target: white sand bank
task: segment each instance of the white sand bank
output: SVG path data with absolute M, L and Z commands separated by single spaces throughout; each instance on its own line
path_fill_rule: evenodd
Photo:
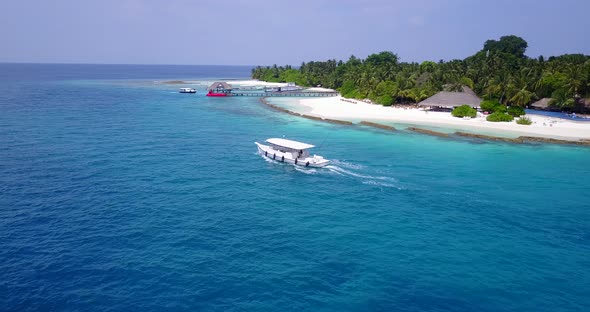
M 268 82 L 256 80 L 229 80 L 225 82 L 228 82 L 231 86 L 244 87 L 265 86 L 274 87 L 278 87 L 287 86 L 287 83 L 280 83 Z
M 256 80 L 229 80 L 231 81 L 226 81 L 233 86 L 242 87 L 268 86 L 269 87 L 283 87 L 289 85 L 286 83 L 282 83 L 268 82 Z M 335 90 L 331 89 L 319 87 L 304 88 L 307 91 L 328 92 L 332 92 Z
M 424 111 L 419 109 L 410 109 L 396 108 L 364 103 L 360 101 L 352 101 L 338 97 L 329 98 L 298 99 L 298 104 L 290 108 L 296 111 L 298 106 L 308 114 L 326 118 L 356 121 L 360 120 L 373 121 L 383 121 L 395 123 L 432 126 L 446 128 L 454 130 L 463 130 L 471 132 L 488 134 L 493 133 L 511 137 L 515 137 L 521 135 L 570 140 L 590 139 L 590 122 L 576 122 L 536 115 L 526 115 L 533 121 L 533 125 L 520 125 L 513 122 L 487 122 L 484 116 L 471 119 L 462 119 L 454 117 L 449 113 Z

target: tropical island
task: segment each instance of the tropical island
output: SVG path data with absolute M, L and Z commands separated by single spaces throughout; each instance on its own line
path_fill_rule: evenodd
M 294 82 L 301 86 L 320 87 L 339 90 L 341 97 L 337 99 L 302 99 L 298 102 L 309 113 L 317 117 L 369 120 L 384 120 L 409 124 L 425 124 L 462 130 L 469 129 L 479 133 L 497 133 L 504 131 L 514 138 L 525 135 L 587 142 L 590 138 L 590 122 L 576 122 L 576 113 L 579 120 L 586 120 L 582 114 L 590 111 L 590 56 L 579 54 L 568 54 L 559 56 L 531 58 L 525 55 L 528 44 L 524 39 L 513 35 L 502 37 L 498 40 L 487 40 L 480 51 L 463 60 L 414 63 L 400 62 L 398 56 L 390 51 L 372 54 L 363 60 L 352 56 L 346 62 L 333 60 L 303 63 L 297 68 L 290 66 L 279 66 L 257 67 L 252 69 L 252 78 L 270 83 Z M 573 117 L 570 121 L 533 114 L 526 115 L 525 108 L 531 108 L 569 113 Z
M 502 36 L 499 40 L 487 40 L 480 51 L 462 60 L 414 63 L 400 62 L 398 56 L 391 52 L 382 52 L 369 55 L 365 60 L 352 56 L 346 62 L 333 60 L 302 63 L 297 69 L 290 66 L 257 67 L 252 69 L 252 78 L 269 82 L 293 82 L 302 86 L 320 86 L 338 90 L 344 98 L 365 99 L 387 106 L 395 104 L 408 104 L 417 103 L 441 91 L 462 91 L 465 85 L 485 100 L 497 102 L 503 105 L 525 107 L 534 101 L 542 99 L 550 99 L 547 108 L 563 111 L 582 113 L 589 111 L 590 99 L 590 56 L 581 54 L 567 54 L 558 56 L 531 58 L 524 55 L 529 44 L 517 35 Z

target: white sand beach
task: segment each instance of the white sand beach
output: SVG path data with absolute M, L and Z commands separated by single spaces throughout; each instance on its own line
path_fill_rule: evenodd
M 526 115 L 533 121 L 533 125 L 520 125 L 515 122 L 488 122 L 482 114 L 478 114 L 478 118 L 464 119 L 453 117 L 450 113 L 427 111 L 420 109 L 386 107 L 379 105 L 365 103 L 361 101 L 345 99 L 337 97 L 292 100 L 298 103 L 302 111 L 307 114 L 325 118 L 355 121 L 360 120 L 412 125 L 420 125 L 444 128 L 455 131 L 465 131 L 477 133 L 502 135 L 507 137 L 528 136 L 533 136 L 566 140 L 590 140 L 590 122 L 577 122 L 531 114 Z M 298 113 L 296 106 L 289 107 Z
M 399 124 L 441 128 L 449 132 L 462 131 L 488 135 L 493 135 L 514 138 L 521 136 L 532 136 L 574 141 L 583 140 L 590 140 L 590 122 L 579 122 L 531 114 L 526 116 L 534 122 L 530 125 L 520 125 L 515 122 L 488 122 L 482 114 L 478 112 L 478 117 L 470 119 L 457 118 L 446 112 L 436 112 L 413 108 L 387 107 L 376 104 L 371 104 L 358 100 L 346 99 L 338 97 L 312 98 L 292 98 L 268 99 L 272 103 L 276 103 L 280 106 L 285 104 L 286 99 L 288 103 L 288 109 L 293 111 L 323 118 L 336 119 L 357 122 L 361 120 L 394 124 L 399 128 Z M 286 86 L 286 83 L 275 83 L 256 80 L 233 80 L 227 82 L 236 87 L 271 87 Z M 305 89 L 309 91 L 332 91 L 334 90 L 318 87 Z M 213 83 L 213 81 L 196 81 L 192 83 L 206 85 Z
M 250 87 L 261 86 L 276 87 L 280 87 L 287 86 L 287 83 L 282 83 L 268 82 L 256 80 L 228 80 L 230 81 L 226 81 L 231 85 L 237 87 Z

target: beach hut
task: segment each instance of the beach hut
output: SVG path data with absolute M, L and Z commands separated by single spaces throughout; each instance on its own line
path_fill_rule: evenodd
M 442 91 L 418 103 L 418 105 L 423 107 L 438 108 L 448 109 L 449 110 L 455 107 L 463 105 L 468 105 L 475 108 L 480 108 L 481 99 L 470 89 L 464 86 L 464 92 L 454 92 Z
M 551 98 L 543 98 L 529 105 L 531 107 L 535 109 L 545 110 L 549 108 L 549 105 L 551 101 Z

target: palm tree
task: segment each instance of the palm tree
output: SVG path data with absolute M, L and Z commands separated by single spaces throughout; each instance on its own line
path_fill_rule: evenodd
M 519 90 L 518 90 L 514 96 L 510 98 L 510 102 L 518 106 L 523 107 L 531 102 L 532 99 L 534 95 L 534 93 L 529 91 L 524 87 Z
M 569 109 L 573 108 L 575 103 L 573 98 L 570 97 L 568 93 L 565 89 L 559 89 L 552 94 L 552 99 L 549 104 L 550 106 L 554 106 L 559 108 L 561 109 L 565 109 L 569 110 Z
M 449 70 L 443 73 L 443 77 L 446 87 L 444 88 L 449 91 L 460 92 L 463 90 L 462 77 L 460 70 L 456 64 L 452 64 Z
M 519 71 L 515 72 L 515 74 L 510 81 L 506 96 L 509 100 L 509 102 L 517 105 L 522 107 L 529 103 L 534 96 L 534 93 L 530 91 L 528 87 L 530 83 L 533 74 L 533 70 L 529 68 L 525 67 Z
M 567 78 L 566 82 L 566 86 L 569 92 L 575 97 L 578 93 L 579 89 L 583 84 L 583 66 L 578 66 L 574 64 L 570 64 L 566 68 L 565 74 Z
M 413 88 L 407 93 L 407 96 L 415 102 L 418 103 L 432 95 L 427 91 L 429 90 L 425 89 Z
M 459 81 L 455 81 L 451 83 L 449 83 L 447 84 L 445 89 L 448 91 L 455 92 L 462 92 L 463 90 L 463 84 Z
M 400 90 L 397 95 L 400 100 L 402 100 L 399 102 L 406 103 L 408 99 L 412 99 L 413 93 L 412 94 L 412 89 L 403 89 L 405 90 Z
M 495 95 L 499 95 L 499 102 L 502 103 L 509 88 L 512 78 L 507 71 L 501 71 L 493 77 L 491 82 L 487 89 L 488 96 L 494 97 Z

